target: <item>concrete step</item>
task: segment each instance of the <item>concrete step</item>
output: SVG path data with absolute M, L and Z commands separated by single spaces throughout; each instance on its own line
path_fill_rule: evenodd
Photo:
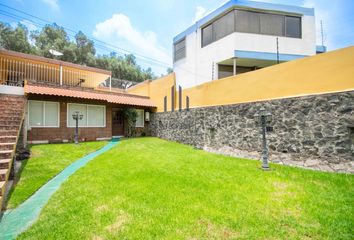
M 5 121 L 19 121 L 22 119 L 20 118 L 22 117 L 18 116 L 19 117 L 13 116 L 2 115 L 4 114 L 0 115 L 0 120 Z
M 16 142 L 16 140 L 17 136 L 0 136 L 0 142 L 3 143 Z
M 0 125 L 0 130 L 18 130 L 19 129 L 19 125 Z
M 13 157 L 11 156 L 13 151 L 14 150 L 1 150 L 0 153 L 0 159 L 7 159 Z
M 7 143 L 0 142 L 0 150 L 13 150 L 16 144 L 16 142 L 5 142 Z
M 16 130 L 0 130 L 0 136 L 16 136 L 18 135 L 18 131 Z
M 0 169 L 8 169 L 10 165 L 11 161 L 11 159 L 0 159 Z
M 7 180 L 7 176 L 9 171 L 9 169 L 0 169 L 0 181 L 6 181 Z
M 2 120 L 0 117 L 0 125 L 14 125 L 19 126 L 21 122 L 21 119 L 19 118 L 16 120 Z

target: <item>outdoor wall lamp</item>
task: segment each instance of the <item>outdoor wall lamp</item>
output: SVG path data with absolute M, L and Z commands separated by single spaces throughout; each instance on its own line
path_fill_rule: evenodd
M 262 169 L 265 170 L 270 170 L 268 162 L 268 150 L 266 138 L 267 127 L 267 123 L 270 123 L 272 120 L 272 115 L 270 112 L 266 112 L 266 110 L 262 107 L 259 111 L 259 113 L 256 113 L 254 116 L 256 120 L 256 124 L 261 126 L 262 140 Z
M 79 140 L 78 137 L 79 139 L 78 128 L 78 124 L 79 120 L 82 120 L 83 116 L 83 114 L 80 114 L 79 111 L 75 111 L 75 112 L 72 116 L 76 123 L 75 132 L 74 138 L 75 144 L 78 144 Z

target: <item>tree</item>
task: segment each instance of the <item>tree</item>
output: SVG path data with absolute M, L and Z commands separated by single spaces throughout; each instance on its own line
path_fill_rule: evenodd
M 19 23 L 15 29 L 12 29 L 8 24 L 0 23 L 0 46 L 6 49 L 25 53 L 33 53 L 36 51 L 35 50 L 31 45 L 28 40 L 28 31 L 25 25 Z
M 92 66 L 96 65 L 95 64 L 95 60 L 94 56 L 96 52 L 93 41 L 87 38 L 87 37 L 83 32 L 79 31 L 75 36 L 76 46 L 76 63 L 81 64 Z
M 76 34 L 72 42 L 64 29 L 56 24 L 47 24 L 39 31 L 34 31 L 29 34 L 27 29 L 24 25 L 20 24 L 14 29 L 9 25 L 0 22 L 0 46 L 7 49 L 25 53 L 29 53 L 70 62 L 95 67 L 112 71 L 112 77 L 115 78 L 137 82 L 141 82 L 147 79 L 155 79 L 156 77 L 151 68 L 143 69 L 138 65 L 136 58 L 133 54 L 127 54 L 123 56 L 119 56 L 116 52 L 112 52 L 108 55 L 96 56 L 96 50 L 94 46 L 94 42 L 91 40 L 81 31 Z M 62 56 L 54 56 L 48 51 L 51 49 L 64 53 Z M 34 44 L 30 44 L 28 39 L 29 35 L 34 42 Z M 126 83 L 126 81 L 120 81 L 122 82 Z
M 66 32 L 63 28 L 54 23 L 53 25 L 48 24 L 44 26 L 40 32 L 39 31 L 33 32 L 31 36 L 35 41 L 35 45 L 38 49 L 40 55 L 45 57 L 52 58 L 58 58 L 61 60 L 67 61 L 69 58 L 71 62 L 76 62 L 76 53 L 74 45 L 70 42 Z M 63 56 L 57 57 L 53 56 L 48 50 L 53 49 L 63 53 Z
M 169 67 L 169 69 L 168 67 L 166 71 L 168 75 L 169 74 L 173 73 L 173 68 Z

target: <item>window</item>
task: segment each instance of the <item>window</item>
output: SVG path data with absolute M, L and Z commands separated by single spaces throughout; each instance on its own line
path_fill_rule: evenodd
M 234 26 L 235 22 L 234 11 L 232 11 L 217 20 L 213 23 L 213 38 L 215 41 L 224 37 L 234 32 Z
M 228 35 L 234 32 L 239 32 L 261 34 L 279 36 L 301 38 L 301 17 L 293 16 L 288 16 L 280 14 L 265 13 L 245 10 L 235 10 L 230 12 L 206 26 L 202 29 L 202 47 L 203 47 Z
M 202 29 L 202 47 L 203 47 L 213 42 L 213 27 L 212 29 L 213 25 L 211 24 L 207 26 Z
M 105 127 L 106 119 L 106 107 L 102 105 L 94 105 L 78 104 L 68 103 L 67 116 L 67 126 L 70 127 L 75 127 L 77 122 L 73 119 L 72 115 L 76 112 L 78 111 L 83 117 L 82 119 L 78 121 L 79 127 Z
M 285 17 L 286 21 L 286 36 L 289 37 L 297 38 L 301 38 L 301 18 L 299 17 L 293 17 L 287 16 Z
M 136 109 L 137 115 L 135 126 L 136 127 L 144 127 L 144 110 L 142 109 Z
M 238 32 L 255 33 L 259 33 L 260 31 L 260 27 L 259 14 L 255 12 L 239 10 L 236 10 L 236 31 Z
M 53 102 L 39 101 L 29 100 L 28 105 L 28 126 L 31 127 L 59 127 L 59 103 L 57 102 Z
M 186 45 L 185 47 L 186 42 L 185 38 L 183 39 L 178 42 L 174 44 L 174 61 L 177 61 L 186 57 Z
M 260 16 L 260 33 L 263 34 L 279 36 L 284 36 L 284 16 L 280 15 L 272 14 L 264 14 L 262 13 L 258 16 Z

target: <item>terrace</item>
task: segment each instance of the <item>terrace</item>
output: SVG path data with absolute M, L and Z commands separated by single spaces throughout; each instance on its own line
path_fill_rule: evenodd
M 123 92 L 119 89 L 124 89 L 137 83 L 134 82 L 120 79 L 111 78 L 111 71 L 71 63 L 54 59 L 50 59 L 42 57 L 1 49 L 0 50 L 0 85 L 4 86 L 21 87 L 25 86 L 25 82 L 49 85 L 52 86 L 79 87 L 104 91 Z M 115 82 L 114 87 L 112 87 L 112 82 Z

